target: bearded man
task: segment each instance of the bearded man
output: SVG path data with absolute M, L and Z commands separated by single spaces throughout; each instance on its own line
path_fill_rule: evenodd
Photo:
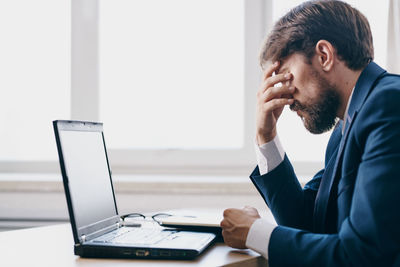
M 257 94 L 257 127 L 256 136 L 258 165 L 249 177 L 265 201 L 275 218 L 277 226 L 261 218 L 254 208 L 226 209 L 221 226 L 226 244 L 238 248 L 251 248 L 267 258 L 270 266 L 400 266 L 400 201 L 400 76 L 388 73 L 373 61 L 374 54 L 372 37 L 368 21 L 359 11 L 342 1 L 308 1 L 291 10 L 277 22 L 263 45 L 260 60 L 264 73 L 263 82 Z M 322 133 L 334 128 L 326 149 L 325 166 L 302 188 L 297 179 L 291 164 L 281 145 L 277 135 L 276 124 L 286 104 L 300 116 L 306 129 L 315 134 Z

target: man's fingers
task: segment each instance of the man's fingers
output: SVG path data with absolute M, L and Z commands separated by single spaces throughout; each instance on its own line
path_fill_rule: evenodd
M 279 67 L 280 63 L 281 62 L 277 61 L 272 64 L 271 64 L 266 68 L 264 73 L 263 80 L 267 79 L 267 78 L 272 76 L 273 72 L 275 72 Z
M 286 84 L 288 82 L 290 83 L 291 78 L 292 80 L 292 74 L 290 73 L 281 73 L 283 74 L 278 74 L 271 77 L 266 80 L 266 82 L 268 85 L 268 87 L 274 86 L 275 84 L 280 83 Z
M 290 86 L 290 81 L 293 77 L 291 73 L 286 73 L 284 74 L 280 74 L 270 77 L 263 82 L 259 90 L 259 92 L 264 92 L 268 90 L 270 88 L 275 86 L 276 84 L 281 83 L 285 86 Z
M 240 210 L 236 208 L 227 208 L 229 209 L 225 209 L 223 213 L 224 218 L 231 216 L 233 214 L 238 212 Z
M 231 222 L 230 221 L 230 217 L 232 214 L 236 209 L 232 208 L 228 208 L 223 211 L 223 217 L 224 217 L 220 224 L 220 226 L 224 229 L 225 229 L 229 228 L 233 226 Z
M 220 224 L 221 228 L 227 229 L 228 228 L 232 227 L 232 225 L 228 220 L 224 219 L 223 219 Z
M 274 99 L 264 104 L 264 108 L 267 110 L 274 110 L 279 108 L 283 108 L 285 105 L 289 105 L 293 104 L 294 100 L 295 99 L 291 99 L 282 98 L 278 99 Z
M 222 231 L 222 235 L 225 243 L 230 246 L 232 246 L 231 238 L 230 234 L 232 233 L 224 229 Z
M 266 102 L 271 100 L 275 98 L 292 98 L 292 94 L 294 93 L 295 89 L 293 86 L 281 86 L 277 87 L 272 87 L 263 93 L 263 101 Z

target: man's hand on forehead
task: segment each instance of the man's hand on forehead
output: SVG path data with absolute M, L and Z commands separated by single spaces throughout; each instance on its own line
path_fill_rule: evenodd
M 293 104 L 293 99 L 292 95 L 294 92 L 295 88 L 290 85 L 290 80 L 293 78 L 291 73 L 279 73 L 278 71 L 281 65 L 279 61 L 274 62 L 266 65 L 263 76 L 263 80 L 257 95 L 257 141 L 259 145 L 264 144 L 272 140 L 276 135 L 276 123 L 283 110 L 284 106 Z

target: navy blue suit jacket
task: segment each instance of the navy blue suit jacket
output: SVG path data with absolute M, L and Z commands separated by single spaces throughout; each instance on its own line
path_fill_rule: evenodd
M 250 177 L 272 212 L 278 224 L 271 235 L 268 252 L 270 266 L 400 266 L 400 76 L 389 74 L 373 62 L 364 69 L 357 82 L 348 111 L 348 119 L 342 136 L 342 123 L 338 124 L 331 136 L 326 150 L 325 161 L 325 168 L 317 173 L 305 187 L 301 188 L 289 160 L 286 154 L 283 162 L 270 172 L 261 176 L 257 167 Z

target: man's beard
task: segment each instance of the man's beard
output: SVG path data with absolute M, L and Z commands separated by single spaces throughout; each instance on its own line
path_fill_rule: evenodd
M 315 71 L 311 74 L 316 78 L 318 87 L 321 90 L 318 96 L 314 101 L 304 104 L 302 104 L 296 100 L 294 102 L 289 108 L 293 111 L 300 111 L 305 114 L 302 117 L 303 123 L 306 129 L 310 132 L 314 134 L 320 134 L 330 130 L 336 123 L 337 119 L 337 112 L 341 102 L 340 97 L 337 91 L 335 86 L 330 84 L 327 80 L 322 77 Z

